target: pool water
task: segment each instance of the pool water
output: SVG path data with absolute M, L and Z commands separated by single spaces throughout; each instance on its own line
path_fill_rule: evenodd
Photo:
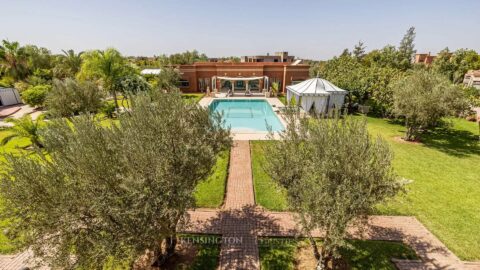
M 208 106 L 212 112 L 218 112 L 222 114 L 225 121 L 225 127 L 230 127 L 233 132 L 264 132 L 268 131 L 268 126 L 270 126 L 272 131 L 276 132 L 284 130 L 284 127 L 273 110 L 270 104 L 265 100 L 251 100 L 247 99 L 235 100 L 216 99 Z

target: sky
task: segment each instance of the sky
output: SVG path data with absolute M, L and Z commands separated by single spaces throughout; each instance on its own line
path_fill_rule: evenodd
M 415 0 L 362 0 L 313 1 L 301 0 L 234 0 L 135 0 L 0 0 L 0 38 L 45 47 L 56 53 L 69 49 L 80 51 L 113 47 L 121 51 L 124 55 L 147 56 L 176 53 L 195 49 L 212 57 L 254 55 L 285 51 L 301 58 L 324 60 L 340 54 L 345 48 L 352 48 L 360 39 L 367 47 L 367 51 L 383 47 L 388 44 L 397 45 L 409 27 L 414 25 L 417 34 L 415 42 L 417 51 L 436 53 L 447 46 L 451 49 L 470 48 L 480 52 L 480 35 L 478 29 L 480 22 L 480 0 Z

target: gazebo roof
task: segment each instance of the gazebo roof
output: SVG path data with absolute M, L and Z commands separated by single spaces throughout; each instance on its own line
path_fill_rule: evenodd
M 318 96 L 324 95 L 328 95 L 334 93 L 342 94 L 346 94 L 348 91 L 342 89 L 336 86 L 328 81 L 324 79 L 318 78 L 314 78 L 299 83 L 291 86 L 287 86 L 287 89 L 293 92 L 298 95 L 307 95 L 311 96 L 320 95 Z

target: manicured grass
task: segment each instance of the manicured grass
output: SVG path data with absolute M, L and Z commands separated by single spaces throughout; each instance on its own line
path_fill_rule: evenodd
M 202 93 L 184 93 L 183 95 L 182 93 L 182 98 L 187 101 L 190 102 L 198 103 L 203 97 L 205 95 Z
M 350 243 L 352 247 L 341 251 L 343 257 L 352 269 L 397 269 L 391 262 L 391 258 L 404 259 L 416 259 L 415 252 L 401 243 L 396 242 L 374 241 L 362 241 L 352 240 Z M 295 269 L 297 262 L 297 254 L 301 248 L 308 256 L 313 258 L 312 252 L 309 243 L 305 240 L 283 239 L 279 238 L 275 239 L 270 238 L 265 241 L 265 239 L 261 239 L 259 246 L 260 263 L 262 269 Z M 319 249 L 322 241 L 318 241 Z M 262 242 L 267 244 L 261 244 Z
M 478 124 L 461 119 L 452 119 L 453 127 L 447 130 L 439 129 L 424 136 L 421 144 L 416 144 L 401 142 L 395 138 L 403 135 L 404 127 L 384 119 L 366 117 L 370 133 L 375 136 L 379 135 L 385 138 L 392 148 L 395 155 L 393 164 L 396 172 L 401 176 L 413 181 L 408 187 L 408 193 L 387 204 L 378 206 L 378 214 L 395 215 L 411 215 L 415 216 L 459 257 L 464 260 L 480 260 L 480 236 L 479 231 L 480 225 L 480 146 L 478 140 Z M 287 210 L 286 205 L 282 207 L 273 201 L 285 202 L 281 191 L 276 191 L 271 179 L 263 173 L 261 162 L 266 156 L 261 149 L 261 145 L 269 142 L 252 142 L 252 163 L 257 202 L 268 209 L 277 210 Z
M 255 196 L 256 203 L 266 208 L 272 210 L 281 211 L 287 209 L 287 203 L 285 191 L 284 189 L 274 182 L 272 180 L 265 172 L 263 166 L 265 159 L 269 156 L 264 153 L 263 146 L 267 144 L 272 143 L 271 141 L 251 141 L 251 147 L 252 169 L 253 176 Z
M 220 153 L 217 159 L 216 165 L 213 169 L 212 174 L 206 179 L 197 185 L 195 193 L 195 196 L 197 207 L 216 208 L 220 206 L 223 202 L 225 190 L 225 186 L 228 174 L 229 154 L 230 153 L 228 150 Z

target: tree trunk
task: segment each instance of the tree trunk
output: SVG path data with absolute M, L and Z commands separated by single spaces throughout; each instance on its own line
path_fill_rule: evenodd
M 176 236 L 170 236 L 165 239 L 165 252 L 162 252 L 162 248 L 160 247 L 156 250 L 154 252 L 154 263 L 151 265 L 154 267 L 159 267 L 163 265 L 168 259 L 174 255 L 177 242 L 177 240 Z
M 176 243 L 177 245 L 177 240 L 176 236 L 172 236 L 174 237 L 168 237 L 166 240 L 166 254 L 169 258 L 170 257 L 175 253 Z
M 119 105 L 118 107 L 118 103 L 117 100 L 118 102 L 116 91 L 112 90 L 111 92 L 113 96 L 114 102 L 115 107 L 118 113 Z
M 320 260 L 321 255 L 320 254 L 318 250 L 317 244 L 316 243 L 313 237 L 311 236 L 309 236 L 309 241 L 313 250 L 313 254 L 314 254 L 316 260 Z
M 331 269 L 335 269 L 335 261 L 333 256 L 331 252 L 326 252 L 322 251 L 320 260 L 318 262 L 317 266 L 317 270 L 324 270 Z

